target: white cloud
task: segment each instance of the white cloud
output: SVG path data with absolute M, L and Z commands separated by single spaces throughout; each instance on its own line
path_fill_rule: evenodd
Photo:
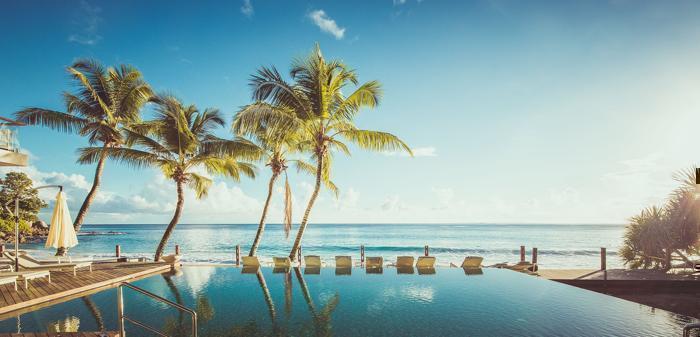
M 331 19 L 325 12 L 324 10 L 315 10 L 308 15 L 317 26 L 324 32 L 328 33 L 332 35 L 339 40 L 343 38 L 346 29 L 338 26 L 335 20 Z
M 407 0 L 393 0 L 393 4 L 396 5 L 401 5 L 405 4 Z
M 433 157 L 437 156 L 436 148 L 432 146 L 428 146 L 424 147 L 416 147 L 411 149 L 414 157 Z M 388 156 L 396 156 L 409 157 L 410 155 L 404 151 L 391 151 L 382 153 Z
M 98 28 L 102 19 L 100 15 L 101 11 L 101 7 L 90 5 L 87 1 L 83 0 L 78 8 L 76 15 L 79 18 L 73 23 L 79 27 L 79 32 L 69 35 L 68 41 L 86 45 L 94 45 L 102 39 L 102 36 L 98 34 Z
M 360 193 L 356 190 L 351 187 L 346 189 L 341 190 L 339 198 L 334 200 L 336 208 L 341 209 L 352 209 L 357 207 L 358 202 L 360 198 Z
M 254 12 L 254 10 L 251 0 L 243 0 L 243 4 L 240 9 L 243 14 L 249 18 L 253 16 Z

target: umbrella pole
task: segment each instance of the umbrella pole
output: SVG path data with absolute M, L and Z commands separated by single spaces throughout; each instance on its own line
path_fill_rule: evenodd
M 14 213 L 15 227 L 15 245 L 14 249 L 15 257 L 15 271 L 19 271 L 18 247 L 19 243 L 19 213 L 18 215 L 19 209 L 19 198 L 15 198 L 15 209 Z

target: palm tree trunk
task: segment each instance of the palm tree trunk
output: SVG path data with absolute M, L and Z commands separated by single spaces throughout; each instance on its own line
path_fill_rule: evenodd
M 90 190 L 86 196 L 76 217 L 74 221 L 73 226 L 76 232 L 80 232 L 79 231 L 86 216 L 89 208 L 94 198 L 101 183 L 101 176 L 103 172 L 105 160 L 106 160 L 106 153 L 103 151 L 100 155 L 96 168 L 92 186 Z M 56 256 L 63 256 L 67 255 L 68 248 L 64 247 L 59 247 L 56 252 Z M 106 145 L 103 147 L 107 147 Z
M 106 152 L 102 152 L 100 155 L 100 159 L 98 160 L 96 168 L 92 186 L 88 194 L 87 194 L 75 219 L 73 226 L 76 232 L 79 231 L 87 214 L 89 208 L 98 190 L 101 183 L 101 176 L 103 172 L 106 156 Z
M 184 204 L 184 199 L 183 184 L 181 181 L 177 181 L 177 198 L 178 198 L 174 215 L 165 231 L 161 240 L 158 246 L 155 254 L 154 261 L 159 261 L 163 254 L 164 249 L 168 241 L 178 222 L 181 215 Z
M 279 173 L 273 172 L 269 182 L 268 193 L 264 206 L 259 224 L 255 238 L 252 246 L 249 253 L 249 256 L 255 256 L 256 252 L 261 240 L 265 227 L 265 222 L 268 210 L 272 195 L 275 182 L 279 175 Z
M 299 229 L 292 248 L 289 255 L 290 260 L 295 261 L 297 253 L 300 246 L 303 235 L 308 222 L 309 215 L 312 208 L 318 195 L 321 186 L 321 182 L 323 163 L 323 153 L 318 158 L 315 187 L 313 192 L 309 201 L 300 225 Z

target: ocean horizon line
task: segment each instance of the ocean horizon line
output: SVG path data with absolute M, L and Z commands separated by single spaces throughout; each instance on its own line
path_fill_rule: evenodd
M 486 225 L 503 226 L 625 226 L 625 223 L 536 223 L 514 223 L 498 222 L 491 223 L 485 222 L 463 223 L 423 223 L 419 222 L 403 223 L 388 222 L 384 223 L 374 222 L 355 222 L 351 223 L 313 223 L 309 225 L 318 226 L 352 226 L 359 225 L 374 226 L 381 225 L 404 226 L 482 226 Z M 213 225 L 230 226 L 258 226 L 258 223 L 181 223 L 177 226 L 209 226 Z M 120 226 L 153 225 L 166 226 L 168 223 L 100 223 L 98 224 L 86 224 L 83 226 Z M 283 226 L 283 223 L 266 223 L 266 226 Z

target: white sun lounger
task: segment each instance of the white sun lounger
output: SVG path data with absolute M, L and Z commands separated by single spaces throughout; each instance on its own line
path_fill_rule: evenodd
M 398 256 L 396 262 L 396 267 L 413 267 L 414 261 L 414 257 L 412 256 Z
M 284 256 L 286 257 L 273 257 L 273 266 L 276 268 L 290 268 L 291 266 L 291 261 L 288 257 Z
M 352 266 L 352 258 L 349 256 L 335 256 L 336 269 L 337 268 L 351 268 Z
M 51 276 L 49 270 L 43 271 L 30 271 L 10 272 L 6 272 L 0 273 L 0 279 L 13 278 L 14 276 L 15 282 L 15 290 L 17 290 L 16 280 L 24 281 L 24 288 L 27 289 L 28 287 L 28 281 L 31 280 L 46 277 L 48 278 L 48 283 L 51 283 Z M 6 281 L 1 283 L 3 284 L 11 283 L 11 281 Z
M 434 268 L 436 260 L 437 259 L 433 256 L 421 256 L 417 258 L 416 267 L 418 268 Z
M 18 261 L 21 268 L 32 271 L 64 270 L 68 270 L 72 269 L 74 277 L 77 275 L 77 269 L 84 268 L 89 268 L 90 272 L 92 272 L 92 262 L 90 261 L 69 263 L 46 263 L 35 259 L 28 255 L 24 255 L 20 254 Z M 13 262 L 14 262 L 15 256 L 5 251 L 5 258 Z
M 320 256 L 316 255 L 308 255 L 304 256 L 304 263 L 306 267 L 316 268 L 320 268 L 322 263 L 321 262 Z
M 461 266 L 463 268 L 470 268 L 474 269 L 481 268 L 481 264 L 483 260 L 483 257 L 475 256 L 468 256 L 464 258 L 464 259 Z
M 381 257 L 366 257 L 366 268 L 382 268 L 383 266 L 383 258 Z
M 242 263 L 244 267 L 259 267 L 260 265 L 259 259 L 257 257 L 253 256 L 243 256 L 242 259 Z
M 17 280 L 18 276 L 16 275 L 0 275 L 0 285 L 9 284 L 14 284 L 14 288 L 16 292 L 17 290 Z

